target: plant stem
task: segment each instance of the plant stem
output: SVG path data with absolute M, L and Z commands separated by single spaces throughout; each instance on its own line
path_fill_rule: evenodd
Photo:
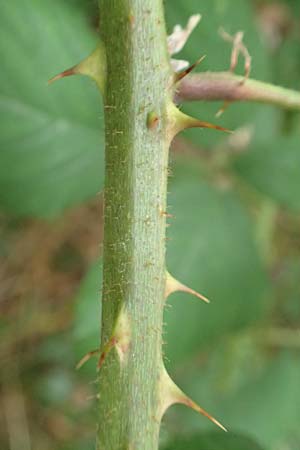
M 159 400 L 159 380 L 162 364 L 161 344 L 165 283 L 165 224 L 168 148 L 166 108 L 172 96 L 171 83 L 172 79 L 166 45 L 166 36 L 162 0 L 99 0 L 101 36 L 106 49 L 107 65 L 107 76 L 104 102 L 106 135 L 104 258 L 103 306 L 102 311 L 102 345 L 110 349 L 100 370 L 99 385 L 99 409 L 98 450 L 154 450 L 158 449 L 159 425 L 157 411 Z
M 300 110 L 300 92 L 284 88 L 267 83 L 251 79 L 244 80 L 244 77 L 235 75 L 228 72 L 204 72 L 199 74 L 189 75 L 182 79 L 178 87 L 177 101 L 195 101 L 199 100 L 208 101 L 225 101 L 229 102 L 242 101 L 247 101 L 271 104 L 287 109 L 296 110 Z

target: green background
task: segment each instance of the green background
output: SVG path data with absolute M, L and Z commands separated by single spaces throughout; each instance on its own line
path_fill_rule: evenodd
M 3 423 L 0 445 L 2 449 L 93 450 L 96 419 L 96 360 L 92 359 L 78 372 L 73 368 L 83 355 L 99 346 L 101 267 L 103 160 L 103 107 L 96 86 L 86 78 L 72 77 L 47 86 L 48 79 L 87 56 L 96 47 L 98 15 L 96 2 L 73 0 L 15 0 L 1 4 L 0 25 L 0 265 L 0 297 L 3 313 L 0 324 L 2 401 L 0 419 Z M 170 159 L 169 211 L 174 217 L 169 219 L 167 257 L 170 273 L 211 299 L 209 306 L 185 294 L 175 294 L 169 299 L 165 313 L 164 346 L 165 362 L 171 375 L 187 394 L 215 416 L 230 430 L 227 434 L 217 431 L 209 421 L 181 406 L 174 406 L 166 415 L 161 433 L 161 449 L 169 450 L 298 450 L 300 446 L 300 330 L 300 176 L 299 115 L 264 105 L 232 104 L 219 119 L 215 117 L 221 103 L 198 103 L 184 105 L 184 110 L 204 120 L 214 122 L 237 131 L 231 136 L 209 130 L 195 130 L 183 133 L 173 146 Z M 252 77 L 297 89 L 300 85 L 300 40 L 297 28 L 300 18 L 297 1 L 205 0 L 165 0 L 168 31 L 176 24 L 185 25 L 190 15 L 201 12 L 203 19 L 178 57 L 193 62 L 203 54 L 208 55 L 197 70 L 227 70 L 230 63 L 230 44 L 223 41 L 218 32 L 220 27 L 233 34 L 239 30 L 245 30 L 245 42 L 252 57 Z M 235 72 L 243 74 L 242 58 Z

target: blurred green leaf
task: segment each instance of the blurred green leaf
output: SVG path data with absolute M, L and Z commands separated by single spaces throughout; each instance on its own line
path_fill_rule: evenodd
M 272 273 L 272 280 L 268 279 L 253 237 L 255 225 L 247 213 L 247 199 L 241 198 L 229 187 L 208 184 L 204 176 L 213 183 L 227 164 L 215 166 L 201 177 L 200 167 L 193 170 L 179 163 L 175 170 L 175 176 L 170 185 L 170 212 L 174 214 L 169 234 L 172 239 L 168 246 L 168 266 L 173 275 L 211 298 L 211 304 L 207 305 L 185 294 L 172 295 L 166 313 L 166 353 L 173 378 L 184 391 L 228 427 L 229 433 L 206 431 L 216 428 L 207 420 L 181 405 L 171 408 L 166 415 L 163 430 L 172 439 L 166 450 L 261 450 L 256 441 L 267 450 L 299 450 L 300 391 L 299 338 L 299 258 L 297 222 L 291 228 L 283 216 L 287 240 L 277 247 L 267 226 L 266 232 L 273 258 L 268 268 Z M 94 9 L 97 0 L 15 0 L 1 4 L 0 27 L 1 70 L 0 75 L 0 207 L 17 215 L 51 217 L 95 194 L 101 187 L 103 177 L 101 99 L 96 89 L 89 80 L 73 77 L 47 87 L 47 80 L 53 75 L 81 60 L 94 49 L 97 40 L 92 28 L 97 22 Z M 23 306 L 32 294 L 26 288 L 26 277 L 19 277 L 26 247 L 19 246 L 23 222 L 19 222 L 20 235 L 15 238 L 17 245 L 10 243 L 6 229 L 0 243 L 0 252 L 4 259 L 13 259 L 12 267 L 5 262 L 3 291 L 6 311 L 12 310 L 11 315 L 3 315 L 2 333 L 7 355 L 15 358 L 15 349 L 20 348 L 20 379 L 15 386 L 24 398 L 33 449 L 88 450 L 94 447 L 94 408 L 86 399 L 95 394 L 96 386 L 85 382 L 95 379 L 96 358 L 74 373 L 74 365 L 85 353 L 99 346 L 101 313 L 101 270 L 99 262 L 95 263 L 85 277 L 73 301 L 73 327 L 45 338 L 38 333 L 28 340 L 17 336 L 12 339 L 18 344 L 11 349 L 9 332 L 14 333 L 9 321 L 11 317 L 24 316 Z M 232 34 L 239 30 L 245 30 L 245 42 L 253 58 L 251 75 L 256 78 L 299 87 L 299 37 L 296 30 L 284 30 L 286 36 L 271 60 L 256 28 L 252 0 L 165 0 L 169 28 L 178 23 L 184 26 L 191 14 L 202 12 L 202 20 L 179 57 L 194 62 L 202 53 L 208 56 L 197 70 L 228 70 L 232 46 L 220 38 L 218 30 L 220 26 Z M 254 126 L 254 139 L 250 151 L 237 157 L 233 164 L 234 171 L 255 190 L 271 199 L 266 201 L 299 212 L 299 141 L 298 137 L 278 138 L 283 132 L 282 111 L 267 106 L 243 104 L 232 104 L 220 119 L 213 117 L 221 104 L 199 103 L 183 106 L 193 115 L 234 129 L 246 125 Z M 257 340 L 256 325 L 261 329 L 278 323 L 294 337 L 296 350 L 283 352 L 279 334 L 274 345 Z M 217 149 L 226 156 L 226 135 L 208 130 L 189 132 L 199 147 L 209 148 L 224 139 L 225 145 Z M 56 261 L 55 269 L 70 271 L 83 263 L 63 248 L 63 255 L 70 258 Z M 49 294 L 41 282 L 37 287 L 40 298 L 52 309 L 60 306 Z M 285 115 L 285 131 L 299 128 L 298 114 Z M 274 290 L 271 314 L 264 314 L 270 292 L 270 280 Z M 295 19 L 300 0 L 285 0 L 293 9 Z M 243 74 L 242 57 L 235 72 Z M 7 433 L 2 441 L 0 447 L 7 448 Z M 188 435 L 187 439 L 177 437 L 179 432 Z M 49 286 L 51 273 L 45 272 Z M 52 283 L 60 282 L 60 278 L 53 277 Z M 16 402 L 13 388 L 11 402 Z
M 214 433 L 198 434 L 194 435 L 184 438 L 179 438 L 175 440 L 165 447 L 163 450 L 262 450 L 262 447 L 258 446 L 253 440 L 247 437 L 233 434 L 231 433 L 226 434 L 219 432 L 212 432 Z
M 100 113 L 101 109 L 101 101 L 96 88 L 89 80 L 72 77 L 48 87 L 46 82 L 52 75 L 77 63 L 91 52 L 96 44 L 96 38 L 78 1 L 72 0 L 65 2 L 55 0 L 48 2 L 41 0 L 16 0 L 2 4 L 0 20 L 0 49 L 1 57 L 0 86 L 0 112 L 1 116 L 0 131 L 0 206 L 18 215 L 32 215 L 48 217 L 58 214 L 67 207 L 80 202 L 94 194 L 100 189 L 103 177 L 102 172 L 102 142 Z
M 282 262 L 282 266 L 280 272 L 275 280 L 277 301 L 277 309 L 278 321 L 283 324 L 289 323 L 287 324 L 297 327 L 300 322 L 300 304 L 299 300 L 300 296 L 300 286 L 299 282 L 300 276 L 300 270 L 299 257 L 297 253 L 297 256 L 289 259 L 285 258 Z
M 248 215 L 238 198 L 232 191 L 210 186 L 202 181 L 196 170 L 181 169 L 181 173 L 175 171 L 169 202 L 171 212 L 176 217 L 171 222 L 170 233 L 171 241 L 167 253 L 169 271 L 182 282 L 204 294 L 211 300 L 211 304 L 207 305 L 186 294 L 175 294 L 168 300 L 172 307 L 166 310 L 167 328 L 167 354 L 172 364 L 176 364 L 216 338 L 230 331 L 240 329 L 260 319 L 265 309 L 265 296 L 269 286 L 252 234 L 252 224 Z
M 275 140 L 266 141 L 262 143 L 256 140 L 250 145 L 250 150 L 236 159 L 234 166 L 238 174 L 252 186 L 262 194 L 267 196 L 281 205 L 292 209 L 296 211 L 300 211 L 300 159 L 299 136 L 293 136 L 289 138 L 282 137 Z
M 249 436 L 269 450 L 277 449 L 276 445 L 280 442 L 283 448 L 291 449 L 287 444 L 292 436 L 298 436 L 300 411 L 300 391 L 299 387 L 300 363 L 296 352 L 279 350 L 272 353 L 265 348 L 263 355 L 264 359 L 257 360 L 257 353 L 262 350 L 257 347 L 255 358 L 251 360 L 251 353 L 245 356 L 249 360 L 242 362 L 238 383 L 230 382 L 230 370 L 235 375 L 237 365 L 241 362 L 229 353 L 225 346 L 223 337 L 214 347 L 206 361 L 199 358 L 194 360 L 194 364 L 177 376 L 177 383 L 195 400 L 203 407 L 218 418 L 228 429 Z M 212 429 L 211 423 L 203 419 L 193 412 L 179 407 L 175 407 L 169 411 L 172 418 L 170 428 L 177 430 L 179 426 L 183 433 L 190 433 Z M 168 427 L 170 418 L 166 417 L 166 422 Z M 239 335 L 235 344 L 239 345 Z M 245 348 L 243 340 L 240 345 Z
M 291 29 L 288 36 L 289 37 L 282 41 L 275 55 L 276 57 L 272 58 L 273 72 L 272 70 L 274 82 L 277 84 L 281 84 L 292 89 L 299 89 L 300 71 L 300 65 L 299 60 L 300 54 L 299 37 L 295 31 L 291 35 Z M 297 9 L 300 7 L 297 5 Z
M 58 370 L 53 370 L 41 376 L 40 380 L 37 380 L 37 384 L 34 388 L 39 400 L 46 404 L 49 408 L 50 405 L 58 405 L 62 404 L 67 401 L 72 391 L 73 386 L 72 377 L 68 371 L 61 369 L 56 369 Z

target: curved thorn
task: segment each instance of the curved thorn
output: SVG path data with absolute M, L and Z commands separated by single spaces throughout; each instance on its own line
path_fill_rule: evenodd
M 203 295 L 183 284 L 173 277 L 167 272 L 166 281 L 165 298 L 166 298 L 173 293 L 178 291 L 187 293 L 193 295 L 209 304 L 210 300 Z
M 216 129 L 214 130 L 222 131 L 228 133 L 233 133 L 233 131 L 218 125 L 213 124 L 208 122 L 197 120 L 199 119 L 192 119 L 190 123 L 186 128 L 192 128 L 196 127 L 203 128 Z
M 224 431 L 227 432 L 228 430 L 216 419 L 205 410 L 198 405 L 188 397 L 186 396 L 185 395 L 182 399 L 181 403 L 189 407 L 195 411 L 199 413 L 210 420 L 212 422 Z
M 206 58 L 206 55 L 204 55 L 201 57 L 194 63 L 184 70 L 180 72 L 175 74 L 175 83 L 176 83 L 182 79 L 186 76 L 197 66 Z
M 90 351 L 83 356 L 77 364 L 76 366 L 76 370 L 78 370 L 88 361 L 94 356 L 100 352 L 100 349 L 98 349 Z
M 159 393 L 160 391 L 160 401 L 158 407 L 158 416 L 159 422 L 169 407 L 175 404 L 182 404 L 191 408 L 202 415 L 207 418 L 224 431 L 227 432 L 227 429 L 217 420 L 187 396 L 181 390 L 174 382 L 170 377 L 166 370 L 164 366 L 162 366 L 160 378 Z
M 48 85 L 49 85 L 58 80 L 68 76 L 74 75 L 76 74 L 75 67 L 77 66 L 73 66 L 73 67 L 62 72 L 56 75 L 48 80 Z
M 68 76 L 77 74 L 87 76 L 93 79 L 97 84 L 103 95 L 105 89 L 106 69 L 106 56 L 104 47 L 100 42 L 98 47 L 88 56 L 83 60 L 76 65 L 56 75 L 49 80 L 48 83 L 49 85 L 55 81 Z
M 104 347 L 102 352 L 99 358 L 97 366 L 97 368 L 98 372 L 101 368 L 107 356 L 112 348 L 116 345 L 117 341 L 117 339 L 113 335 L 109 340 Z
M 228 129 L 218 125 L 212 124 L 208 122 L 202 121 L 185 114 L 181 111 L 171 102 L 168 106 L 168 111 L 169 133 L 168 131 L 170 141 L 181 131 L 185 129 L 192 128 L 206 128 L 213 129 L 229 133 L 232 133 L 232 131 Z
M 131 328 L 129 318 L 124 306 L 119 312 L 111 337 L 108 341 L 104 346 L 97 365 L 97 370 L 99 371 L 112 348 L 115 348 L 119 357 L 120 364 L 124 364 L 126 361 L 126 355 L 127 355 L 131 340 Z

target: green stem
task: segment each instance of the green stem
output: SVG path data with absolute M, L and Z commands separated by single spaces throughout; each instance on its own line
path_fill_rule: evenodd
M 287 109 L 296 110 L 300 110 L 300 92 L 288 89 L 263 82 L 251 79 L 244 80 L 244 77 L 235 75 L 228 72 L 204 72 L 198 74 L 190 75 L 183 78 L 178 87 L 178 101 L 195 101 L 199 100 L 210 101 L 225 101 L 229 102 L 242 101 L 247 101 L 271 104 Z
M 167 120 L 167 105 L 172 95 L 171 86 L 172 78 L 166 46 L 166 37 L 162 0 L 99 0 L 101 36 L 106 49 L 107 63 L 107 75 L 105 95 L 106 158 L 105 179 L 104 272 L 102 322 L 102 346 L 107 354 L 100 371 L 99 384 L 99 423 L 97 448 L 103 450 L 156 450 L 158 446 L 159 429 L 158 406 L 160 402 L 158 381 L 161 373 L 162 361 L 161 349 L 165 278 L 165 219 L 168 153 Z

